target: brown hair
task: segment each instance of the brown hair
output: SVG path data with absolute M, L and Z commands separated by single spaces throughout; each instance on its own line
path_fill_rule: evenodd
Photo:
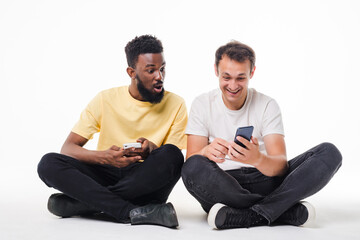
M 250 72 L 254 68 L 256 59 L 255 53 L 253 49 L 245 44 L 242 43 L 234 40 L 218 48 L 215 54 L 215 60 L 216 68 L 218 68 L 219 63 L 221 59 L 222 59 L 224 55 L 228 57 L 232 60 L 234 60 L 238 62 L 244 62 L 245 60 L 249 60 L 250 62 Z

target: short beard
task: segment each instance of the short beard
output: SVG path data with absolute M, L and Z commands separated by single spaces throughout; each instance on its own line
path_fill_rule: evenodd
M 156 104 L 161 102 L 164 96 L 164 87 L 160 93 L 156 93 L 156 94 L 153 93 L 147 89 L 145 87 L 142 82 L 138 76 L 139 75 L 136 75 L 137 83 L 137 87 L 140 94 L 144 100 L 153 104 Z

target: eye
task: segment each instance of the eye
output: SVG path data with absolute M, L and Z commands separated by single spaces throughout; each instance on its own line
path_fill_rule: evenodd
M 154 69 L 149 69 L 146 71 L 150 74 L 154 73 Z
M 161 67 L 163 68 L 160 68 L 160 72 L 164 72 L 165 71 L 165 67 Z

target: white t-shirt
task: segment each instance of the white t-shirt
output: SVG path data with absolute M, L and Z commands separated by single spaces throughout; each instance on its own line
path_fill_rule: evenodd
M 284 132 L 280 108 L 275 100 L 263 94 L 258 92 L 255 89 L 249 88 L 245 103 L 241 109 L 237 110 L 231 110 L 226 107 L 222 98 L 222 93 L 220 89 L 216 89 L 198 96 L 193 102 L 191 108 L 187 127 L 185 133 L 189 135 L 195 135 L 208 137 L 210 143 L 216 138 L 221 138 L 227 141 L 233 141 L 238 127 L 250 126 L 254 126 L 253 136 L 257 138 L 259 143 L 259 148 L 262 153 L 266 154 L 265 146 L 263 141 L 263 137 L 270 134 L 279 134 L 284 135 Z M 243 167 L 253 167 L 253 166 L 230 160 L 226 160 L 222 163 L 218 163 L 219 167 L 224 170 L 237 169 Z

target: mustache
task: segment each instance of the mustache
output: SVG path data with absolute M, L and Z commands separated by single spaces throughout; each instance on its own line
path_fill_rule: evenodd
M 157 80 L 157 82 L 153 85 L 156 86 L 160 86 L 161 85 L 162 86 L 163 85 L 163 81 Z

